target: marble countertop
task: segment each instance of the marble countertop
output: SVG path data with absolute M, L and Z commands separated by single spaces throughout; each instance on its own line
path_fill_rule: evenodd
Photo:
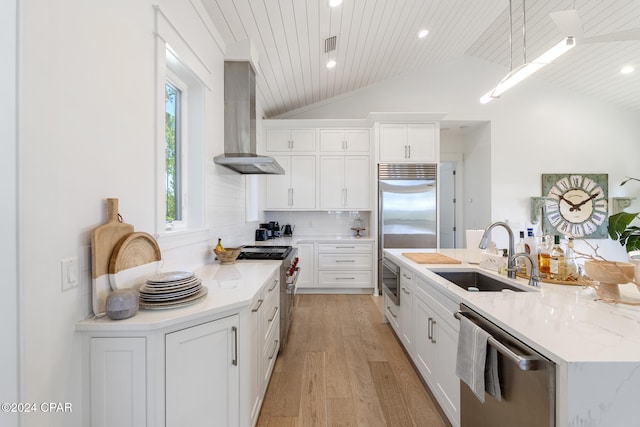
M 437 252 L 462 261 L 462 264 L 418 264 L 401 254 L 407 252 L 435 252 L 435 250 L 415 249 L 385 249 L 385 255 L 421 274 L 431 282 L 440 285 L 445 293 L 456 301 L 462 302 L 516 337 L 556 362 L 640 362 L 640 306 L 606 303 L 598 300 L 593 290 L 579 286 L 572 286 L 543 283 L 531 292 L 469 292 L 452 284 L 430 270 L 477 269 L 486 274 L 506 278 L 496 273 L 465 262 L 466 250 L 442 249 Z M 629 299 L 640 301 L 640 292 L 634 284 L 620 285 L 622 294 Z M 514 279 L 522 287 L 529 288 L 526 279 Z
M 164 310 L 148 310 L 140 309 L 136 315 L 130 318 L 114 321 L 105 316 L 100 318 L 86 320 L 76 323 L 76 331 L 147 331 L 170 327 L 177 324 L 208 316 L 213 316 L 224 312 L 241 309 L 250 304 L 256 294 L 270 276 L 280 268 L 282 261 L 266 260 L 268 261 L 256 260 L 246 261 L 240 260 L 233 264 L 227 265 L 221 265 L 217 262 L 206 265 L 194 272 L 202 279 L 202 284 L 208 288 L 208 295 L 204 300 L 188 306 Z

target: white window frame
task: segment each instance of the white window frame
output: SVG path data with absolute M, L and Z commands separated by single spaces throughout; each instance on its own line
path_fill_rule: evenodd
M 205 97 L 211 86 L 209 82 L 212 74 L 187 42 L 185 37 L 163 12 L 160 7 L 156 6 L 156 127 L 156 166 L 155 235 L 163 250 L 182 246 L 209 239 L 205 221 Z M 183 127 L 185 148 L 183 152 L 183 182 L 187 185 L 183 194 L 183 220 L 167 230 L 166 217 L 166 189 L 165 94 L 165 84 L 167 80 L 180 84 L 183 95 L 183 111 L 188 112 L 183 118 Z
M 180 165 L 178 170 L 180 173 L 179 177 L 181 190 L 180 194 L 180 200 L 176 200 L 176 203 L 180 203 L 181 219 L 170 222 L 166 221 L 166 208 L 165 211 L 165 232 L 176 231 L 188 229 L 189 205 L 187 202 L 189 193 L 189 184 L 186 172 L 189 165 L 189 128 L 188 124 L 189 120 L 189 89 L 187 84 L 168 66 L 166 72 L 165 84 L 168 82 L 180 91 L 180 104 L 177 109 L 179 113 L 177 127 L 178 135 L 176 135 L 176 144 L 180 144 L 179 155 L 176 160 Z M 166 205 L 166 185 L 165 187 L 165 207 Z M 165 164 L 166 166 L 166 150 L 165 152 Z

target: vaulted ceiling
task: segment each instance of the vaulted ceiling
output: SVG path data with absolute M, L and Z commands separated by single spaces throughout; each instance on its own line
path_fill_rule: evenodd
M 581 19 L 585 40 L 579 39 L 576 47 L 536 74 L 536 78 L 541 78 L 574 91 L 594 96 L 626 108 L 640 111 L 640 39 L 640 31 L 630 34 L 634 40 L 587 43 L 590 38 L 625 30 L 640 29 L 640 0 L 512 0 L 510 23 L 509 0 L 346 0 L 334 8 L 329 7 L 329 0 L 202 0 L 205 8 L 226 43 L 231 44 L 250 38 L 260 54 L 257 87 L 265 115 L 271 117 L 382 81 L 467 55 L 504 66 L 506 71 L 523 63 L 525 52 L 528 63 L 562 40 L 564 36 L 549 15 L 553 12 L 576 9 Z M 635 65 L 635 73 L 620 74 L 623 65 Z M 335 50 L 327 49 L 326 39 L 336 35 Z M 325 66 L 330 58 L 338 64 L 331 70 Z M 416 37 L 422 28 L 430 33 L 424 38 Z M 523 27 L 527 31 L 523 43 Z M 523 2 L 525 17 L 523 25 Z

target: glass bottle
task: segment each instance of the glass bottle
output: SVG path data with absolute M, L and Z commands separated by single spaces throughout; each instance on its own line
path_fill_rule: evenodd
M 565 276 L 565 255 L 564 251 L 560 246 L 560 236 L 555 234 L 554 239 L 554 245 L 551 250 L 549 256 L 549 271 L 551 279 L 560 280 L 564 280 Z
M 574 249 L 574 241 L 573 237 L 569 237 L 566 251 L 565 252 L 565 280 L 570 281 L 577 281 L 579 277 L 579 266 L 578 266 Z
M 525 242 L 524 231 L 519 231 L 519 241 L 516 245 L 515 250 L 516 253 L 526 253 L 525 246 Z M 516 266 L 517 268 L 517 273 L 526 274 L 526 263 L 524 257 L 518 257 Z
M 543 236 L 537 249 L 538 251 L 538 267 L 540 274 L 544 277 L 549 277 L 550 273 L 550 251 L 552 246 L 550 236 L 546 235 Z

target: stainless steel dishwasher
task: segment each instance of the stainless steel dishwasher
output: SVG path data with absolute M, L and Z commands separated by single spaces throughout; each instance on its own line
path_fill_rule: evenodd
M 487 394 L 483 404 L 465 383 L 460 380 L 460 401 L 461 427 L 540 427 L 555 426 L 555 363 L 540 354 L 462 303 L 456 317 L 465 316 L 491 335 L 487 344 L 496 348 L 498 353 L 498 370 L 502 397 L 500 401 Z

